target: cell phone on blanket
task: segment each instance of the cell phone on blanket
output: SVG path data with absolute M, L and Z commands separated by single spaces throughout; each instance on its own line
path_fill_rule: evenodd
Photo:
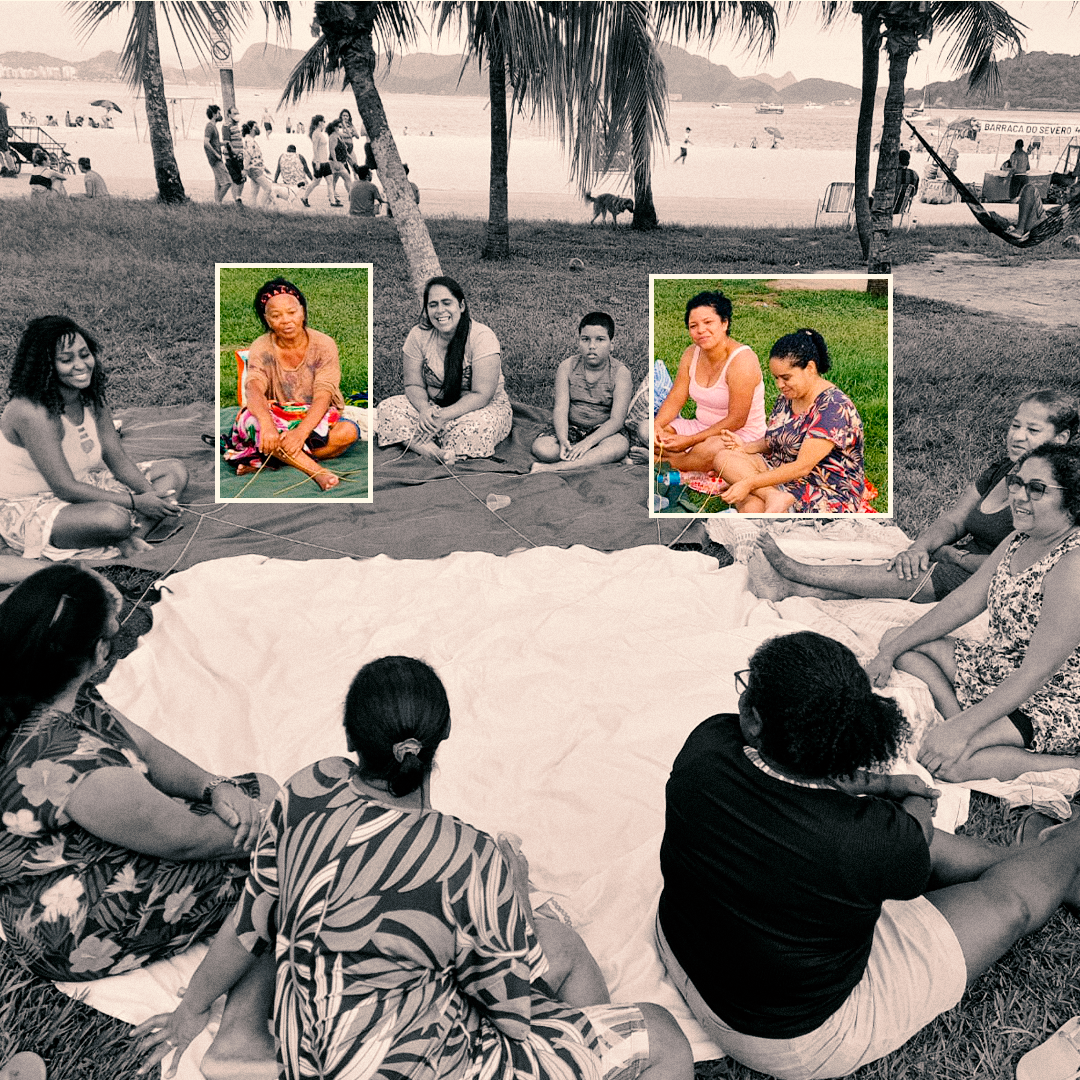
M 162 517 L 144 536 L 145 541 L 152 544 L 160 543 L 174 536 L 184 528 L 183 524 L 178 522 L 175 517 Z

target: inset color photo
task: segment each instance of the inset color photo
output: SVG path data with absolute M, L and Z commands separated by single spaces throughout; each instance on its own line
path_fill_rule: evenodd
M 891 501 L 891 277 L 805 275 L 721 277 L 651 275 L 652 421 L 650 435 L 653 460 L 649 515 L 730 513 L 762 515 L 890 513 Z
M 366 502 L 372 501 L 370 438 L 372 427 L 368 405 L 371 345 L 371 264 L 277 266 L 217 264 L 219 451 L 216 500 L 275 501 L 285 499 L 317 502 L 341 499 Z

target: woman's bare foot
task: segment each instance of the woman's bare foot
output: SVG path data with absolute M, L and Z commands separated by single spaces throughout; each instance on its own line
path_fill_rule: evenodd
M 152 550 L 152 546 L 140 536 L 133 535 L 125 541 L 117 545 L 121 557 L 130 557 L 142 552 Z
M 260 466 L 247 463 L 241 463 L 236 466 L 236 475 L 239 476 L 251 475 L 259 471 Z
M 429 440 L 412 444 L 411 449 L 423 457 L 441 462 L 444 460 L 442 448 L 438 446 L 435 442 Z
M 778 573 L 758 548 L 753 551 L 748 562 L 749 582 L 750 589 L 757 597 L 773 601 L 778 601 L 795 594 L 790 583 Z
M 789 571 L 790 564 L 794 561 L 779 547 L 772 535 L 764 531 L 758 537 L 758 547 L 761 552 L 781 577 L 791 580 L 791 575 Z
M 629 451 L 628 456 L 629 460 L 632 464 L 643 465 L 648 464 L 650 460 L 650 454 L 647 447 L 632 446 Z
M 312 479 L 317 483 L 321 490 L 326 491 L 339 485 L 341 481 L 337 475 L 328 470 L 323 469 L 312 475 Z
M 796 501 L 794 496 L 786 492 L 775 489 L 759 489 L 757 494 L 763 497 L 766 513 L 787 513 Z

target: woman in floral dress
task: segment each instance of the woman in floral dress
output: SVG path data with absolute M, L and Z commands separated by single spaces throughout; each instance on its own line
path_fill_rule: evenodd
M 267 777 L 223 778 L 204 771 L 107 706 L 86 680 L 105 660 L 118 627 L 119 593 L 98 574 L 58 563 L 40 571 L 16 587 L 0 609 L 0 815 L 0 925 L 13 954 L 34 973 L 49 979 L 84 981 L 133 969 L 180 952 L 215 932 L 240 895 L 263 808 L 277 791 Z
M 1046 444 L 1031 451 L 1007 478 L 1015 532 L 1005 539 L 972 577 L 906 630 L 885 635 L 869 671 L 879 686 L 887 681 L 894 666 L 926 681 L 946 722 L 928 731 L 919 750 L 919 760 L 933 773 L 947 780 L 1012 779 L 1026 772 L 1080 767 L 1080 446 Z M 984 640 L 958 639 L 948 635 L 988 609 L 990 630 Z
M 575 932 L 563 923 L 534 914 L 528 900 L 527 867 L 509 844 L 429 807 L 429 781 L 436 747 L 450 732 L 450 710 L 441 681 L 428 665 L 407 657 L 385 657 L 363 667 L 350 686 L 345 708 L 346 739 L 357 760 L 335 757 L 308 766 L 288 781 L 259 835 L 245 896 L 193 978 L 176 1013 L 154 1017 L 136 1029 L 153 1066 L 176 1047 L 173 1063 L 204 1026 L 217 995 L 234 988 L 216 1039 L 200 1066 L 207 1077 L 243 1067 L 246 1076 L 275 1055 L 265 1024 L 271 1001 L 278 1044 L 277 1071 L 289 1079 L 391 1076 L 419 1080 L 483 1076 L 489 1080 L 624 1080 L 647 1074 L 653 1080 L 691 1080 L 690 1046 L 669 1013 L 654 1004 L 611 1005 L 600 970 Z M 246 996 L 252 1008 L 233 1007 Z
M 715 457 L 714 467 L 730 485 L 720 494 L 741 513 L 864 513 L 877 493 L 866 480 L 863 461 L 864 438 L 862 421 L 853 402 L 824 376 L 832 364 L 822 335 L 811 329 L 802 329 L 779 339 L 771 349 L 769 367 L 780 391 L 762 439 L 746 444 L 730 431 L 719 433 L 724 446 Z

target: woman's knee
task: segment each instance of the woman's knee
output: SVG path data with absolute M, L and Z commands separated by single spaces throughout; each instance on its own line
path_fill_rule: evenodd
M 128 509 L 109 503 L 83 504 L 77 525 L 78 529 L 91 531 L 105 542 L 116 542 L 128 539 L 134 531 L 131 514 Z
M 665 1066 L 665 1075 L 671 1077 L 682 1075 L 688 1080 L 693 1076 L 693 1055 L 688 1039 L 670 1012 L 661 1006 L 648 1002 L 639 1002 L 635 1004 L 641 1012 L 645 1021 L 649 1040 L 649 1064 Z
M 629 439 L 622 432 L 617 432 L 604 439 L 601 445 L 610 450 L 613 455 L 620 458 L 629 453 L 630 445 Z
M 531 449 L 532 455 L 541 462 L 550 463 L 557 462 L 560 458 L 560 447 L 558 441 L 554 436 L 546 435 L 541 435 L 534 442 Z

